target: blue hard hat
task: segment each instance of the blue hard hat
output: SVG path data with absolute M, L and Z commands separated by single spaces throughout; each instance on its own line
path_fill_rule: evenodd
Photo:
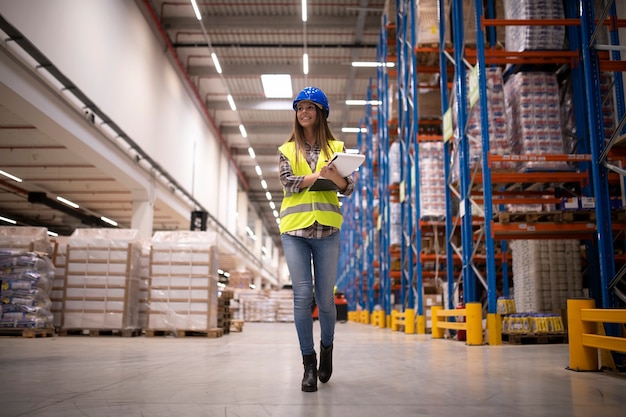
M 329 107 L 328 100 L 326 96 L 323 91 L 318 88 L 314 87 L 306 87 L 297 95 L 293 102 L 293 109 L 296 110 L 298 102 L 306 100 L 315 103 L 319 107 L 324 110 L 327 118 L 330 110 Z

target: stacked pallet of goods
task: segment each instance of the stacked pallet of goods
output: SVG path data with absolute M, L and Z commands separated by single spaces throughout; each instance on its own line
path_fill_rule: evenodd
M 54 324 L 50 297 L 55 271 L 50 255 L 53 251 L 45 228 L 29 227 L 0 227 L 0 335 L 21 335 L 25 337 L 44 336 L 51 336 L 54 332 Z
M 60 335 L 78 335 L 82 334 L 99 335 L 118 334 L 124 336 L 135 336 L 141 334 L 138 319 L 138 299 L 140 283 L 139 279 L 141 248 L 139 244 L 137 231 L 129 229 L 76 229 L 68 240 L 64 304 Z
M 157 232 L 153 235 L 150 262 L 150 289 L 148 301 L 148 315 L 146 335 L 153 336 L 172 334 L 177 336 L 198 335 L 212 337 L 221 337 L 224 330 L 218 327 L 218 258 L 217 235 L 212 232 L 185 231 Z

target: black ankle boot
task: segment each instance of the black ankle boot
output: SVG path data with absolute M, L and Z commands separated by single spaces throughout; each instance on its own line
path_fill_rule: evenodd
M 316 354 L 315 353 L 308 355 L 303 355 L 304 374 L 302 382 L 302 391 L 307 392 L 313 392 L 317 391 L 317 363 Z
M 330 379 L 332 372 L 332 359 L 333 343 L 327 348 L 320 342 L 320 355 L 319 378 L 320 382 L 325 383 Z

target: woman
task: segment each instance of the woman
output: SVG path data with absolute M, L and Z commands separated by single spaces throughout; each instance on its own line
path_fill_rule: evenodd
M 321 335 L 320 350 L 319 381 L 325 383 L 330 379 L 332 371 L 332 356 L 336 315 L 334 300 L 334 289 L 338 265 L 342 217 L 337 191 L 345 195 L 352 193 L 354 186 L 352 178 L 340 176 L 332 165 L 326 163 L 334 153 L 344 151 L 344 143 L 335 139 L 327 123 L 329 108 L 327 97 L 319 88 L 307 87 L 298 94 L 293 102 L 295 113 L 294 127 L 289 140 L 279 148 L 279 170 L 284 192 L 284 198 L 281 206 L 280 229 L 282 244 L 292 282 L 294 297 L 294 317 L 304 368 L 302 391 L 309 392 L 317 391 L 318 368 L 313 336 L 313 320 L 311 312 L 313 300 L 317 303 Z M 337 190 L 312 191 L 308 188 L 321 176 L 336 184 Z M 316 280 L 313 286 L 313 274 Z

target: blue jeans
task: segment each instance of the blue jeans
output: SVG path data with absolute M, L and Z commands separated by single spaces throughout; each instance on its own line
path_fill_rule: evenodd
M 340 233 L 337 232 L 325 238 L 311 239 L 282 234 L 281 238 L 284 253 L 291 278 L 294 296 L 294 318 L 302 355 L 307 355 L 315 353 L 315 349 L 313 337 L 313 320 L 312 316 L 313 290 L 318 308 L 321 334 L 321 341 L 326 347 L 330 347 L 333 342 L 336 319 L 336 309 L 334 299 L 334 288 L 336 280 L 340 247 Z M 315 280 L 315 285 L 313 285 L 313 276 Z

